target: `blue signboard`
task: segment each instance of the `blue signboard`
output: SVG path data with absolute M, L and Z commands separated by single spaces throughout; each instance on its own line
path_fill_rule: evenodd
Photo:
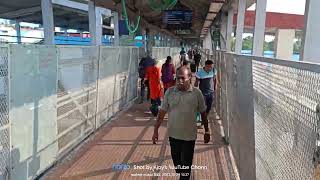
M 168 11 L 164 11 L 163 20 L 163 24 L 165 24 L 167 29 L 190 29 L 190 28 L 192 24 L 192 11 L 188 10 L 166 10 Z

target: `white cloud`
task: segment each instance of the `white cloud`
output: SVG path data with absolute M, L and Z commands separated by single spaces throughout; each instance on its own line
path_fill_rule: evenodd
M 277 12 L 291 14 L 297 14 L 304 15 L 305 8 L 305 4 L 306 0 L 267 0 L 267 12 Z M 255 4 L 248 8 L 248 10 L 255 10 Z

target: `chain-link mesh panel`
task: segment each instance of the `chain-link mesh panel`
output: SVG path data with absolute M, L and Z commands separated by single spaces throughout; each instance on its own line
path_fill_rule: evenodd
M 258 61 L 253 61 L 254 98 L 255 116 L 256 161 L 257 165 L 257 178 L 262 180 L 266 179 L 279 180 L 304 180 L 313 179 L 314 166 L 312 161 L 316 146 L 317 129 L 317 125 L 319 118 L 316 111 L 316 107 L 320 102 L 320 80 L 319 65 L 308 65 L 301 63 L 297 66 L 291 66 L 297 62 L 286 62 L 286 64 L 277 64 L 278 60 L 273 60 L 274 64 Z
M 115 64 L 120 68 L 120 70 L 116 75 L 115 87 L 114 96 L 114 113 L 118 112 L 121 108 L 125 106 L 127 101 L 127 91 L 128 75 L 128 71 L 130 67 L 130 63 L 131 57 L 130 59 L 131 53 L 131 48 L 127 47 L 123 47 L 121 48 L 120 49 L 120 56 L 119 63 Z
M 232 54 L 225 54 L 225 61 L 226 65 L 224 70 L 226 74 L 225 81 L 226 81 L 225 88 L 225 92 L 223 102 L 225 100 L 223 116 L 225 123 L 224 123 L 227 129 L 226 134 L 229 133 L 228 139 L 232 148 L 241 179 L 255 179 L 255 157 L 254 153 L 255 149 L 254 142 L 254 121 L 253 98 L 252 76 L 251 61 L 248 61 L 245 57 Z
M 138 69 L 139 57 L 138 59 L 139 54 L 137 53 L 139 53 L 137 48 L 132 48 L 131 56 L 130 67 L 129 73 L 128 86 L 128 98 L 127 102 L 129 102 L 133 100 L 133 99 L 137 97 L 138 84 Z
M 173 65 L 174 63 L 175 67 L 179 67 L 180 63 L 179 55 L 180 49 L 178 48 L 169 48 L 169 53 L 173 60 Z
M 64 153 L 65 150 L 77 144 L 82 139 L 95 129 L 94 119 L 96 115 L 97 91 L 97 85 L 96 78 L 97 80 L 98 60 L 98 47 L 73 47 L 59 46 L 58 49 L 59 53 L 58 64 L 59 69 L 58 74 L 58 107 L 57 111 L 58 121 L 58 137 L 59 153 Z
M 314 164 L 313 160 L 317 147 L 317 140 L 319 129 L 319 114 L 318 109 L 320 101 L 320 66 L 315 64 L 310 64 L 290 61 L 286 61 L 256 57 L 251 61 L 251 57 L 234 55 L 225 52 L 223 55 L 216 54 L 218 73 L 220 76 L 221 91 L 218 108 L 218 112 L 223 121 L 226 136 L 228 137 L 242 178 L 245 171 L 243 167 L 248 168 L 248 162 L 251 157 L 255 155 L 255 164 L 256 178 L 262 180 L 302 180 L 313 179 L 314 171 Z M 252 118 L 240 118 L 245 114 L 251 114 L 248 112 L 249 107 L 244 103 L 248 100 L 252 99 L 254 106 L 254 123 L 249 120 Z M 254 136 L 255 151 L 249 149 L 246 154 L 241 153 L 251 145 L 245 143 Z M 254 124 L 254 132 L 250 131 L 250 127 Z M 250 82 L 251 74 L 254 82 Z M 243 161 L 243 157 L 249 158 Z M 252 74 L 251 73 L 251 65 L 252 61 Z M 250 83 L 254 85 L 250 88 Z M 252 90 L 252 94 L 248 93 Z
M 141 58 L 146 56 L 145 48 L 138 48 L 139 54 L 139 59 L 141 59 Z
M 221 73 L 223 66 L 222 68 L 223 58 L 223 54 L 219 52 L 221 55 L 220 57 L 216 59 L 215 64 L 215 68 L 217 72 L 217 76 L 216 76 L 218 84 L 216 91 L 216 95 L 215 100 L 216 101 L 215 106 L 216 112 L 220 115 L 222 114 L 221 109 L 222 111 L 221 105 L 222 107 L 222 97 L 224 97 L 220 94 L 222 94 L 222 82 L 224 83 L 226 82 L 221 80 L 224 78 L 223 73 Z M 221 121 L 224 123 L 227 121 Z M 224 89 L 225 91 L 225 86 Z M 225 125 L 224 127 L 226 127 Z
M 9 164 L 10 142 L 9 129 L 9 113 L 8 86 L 8 47 L 1 47 L 0 45 L 0 177 L 2 176 L 6 176 L 8 172 Z
M 153 57 L 159 60 L 165 60 L 167 56 L 172 56 L 172 54 L 170 54 L 170 48 L 168 47 L 153 47 L 152 50 L 152 57 Z
M 120 49 L 118 48 L 100 47 L 99 73 L 98 90 L 98 104 L 97 115 L 96 126 L 99 127 L 107 120 L 114 115 L 114 111 L 115 103 L 114 99 L 116 79 L 117 70 L 119 62 L 120 54 Z
M 137 48 L 127 47 L 113 48 L 101 47 L 100 50 L 99 77 L 99 84 L 98 82 L 99 93 L 98 98 L 97 127 L 101 126 L 102 124 L 122 108 L 129 102 L 137 97 L 137 93 L 138 85 L 137 87 L 138 77 L 139 49 Z
M 56 91 L 57 93 L 57 52 L 55 46 L 23 45 L 10 45 L 10 61 L 9 65 L 10 75 L 10 85 L 9 94 L 10 110 L 10 138 L 11 142 L 10 171 L 10 179 L 31 179 L 38 175 L 42 172 L 54 162 L 58 152 L 57 133 L 57 118 L 56 116 L 57 110 L 56 106 L 57 102 Z

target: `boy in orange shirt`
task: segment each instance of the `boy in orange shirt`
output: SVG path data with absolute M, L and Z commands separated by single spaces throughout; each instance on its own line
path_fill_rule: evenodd
M 150 109 L 153 115 L 156 116 L 157 116 L 158 112 L 158 108 L 161 104 L 161 98 L 163 95 L 163 88 L 161 82 L 161 68 L 157 67 L 157 62 L 154 60 L 153 66 L 151 66 L 146 69 L 146 73 L 145 80 L 148 80 L 149 82 L 150 96 L 151 101 L 151 105 Z

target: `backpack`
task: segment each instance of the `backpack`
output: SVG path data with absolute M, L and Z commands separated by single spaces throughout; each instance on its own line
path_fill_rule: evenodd
M 139 76 L 139 78 L 144 78 L 146 73 L 146 67 L 145 69 L 144 64 L 145 58 L 142 58 L 139 64 L 138 70 Z
M 161 79 L 163 83 L 169 83 L 173 81 L 173 66 L 172 64 L 166 65 L 164 64 L 162 68 L 162 75 Z
M 140 78 L 144 78 L 146 73 L 145 68 L 141 66 L 140 65 L 138 69 L 139 77 Z

